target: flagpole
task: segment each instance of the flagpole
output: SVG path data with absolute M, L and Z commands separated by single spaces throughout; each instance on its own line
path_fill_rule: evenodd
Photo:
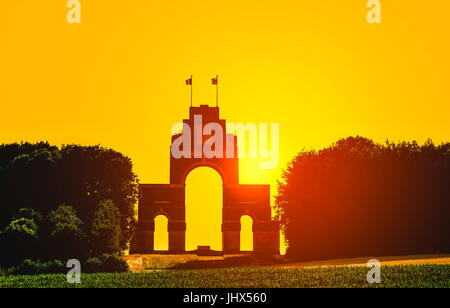
M 216 107 L 218 107 L 218 90 L 219 86 L 218 75 L 216 75 Z
M 193 75 L 191 75 L 191 107 L 193 107 L 193 88 L 192 90 L 193 86 Z

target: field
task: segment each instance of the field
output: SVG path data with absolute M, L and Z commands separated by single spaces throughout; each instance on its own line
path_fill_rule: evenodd
M 107 287 L 120 288 L 172 288 L 176 287 L 183 288 L 266 288 L 331 287 L 345 287 L 366 288 L 379 287 L 426 288 L 431 287 L 435 288 L 439 287 L 450 288 L 450 265 L 426 264 L 428 265 L 406 265 L 382 266 L 381 273 L 381 284 L 369 284 L 366 280 L 368 268 L 360 266 L 301 268 L 286 268 L 268 267 L 180 270 L 158 270 L 140 273 L 104 274 L 83 274 L 80 284 L 67 284 L 65 275 L 10 276 L 0 276 L 0 287 L 21 287 L 26 288 L 33 287 L 42 288 L 47 287 L 58 288 L 62 287 L 101 288 Z
M 213 256 L 199 256 L 192 254 L 145 254 L 141 255 L 135 254 L 133 255 L 125 256 L 132 272 L 145 272 L 150 270 L 163 269 L 210 269 L 235 267 L 240 268 L 270 267 L 295 268 L 337 267 L 346 266 L 350 267 L 355 266 L 364 267 L 369 259 L 376 259 L 380 261 L 381 265 L 386 265 L 390 266 L 399 265 L 421 265 L 432 264 L 443 265 L 445 264 L 450 265 L 450 254 L 409 255 L 403 256 L 382 256 L 321 260 L 297 262 L 288 260 L 283 256 L 277 256 L 257 257 L 253 255 L 235 255 Z

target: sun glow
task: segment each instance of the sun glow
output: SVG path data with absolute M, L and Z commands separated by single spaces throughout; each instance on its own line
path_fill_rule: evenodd
M 66 19 L 67 11 L 66 0 L 48 1 L 1 0 L 0 5 L 0 103 L 3 117 L 0 122 L 1 142 L 39 141 L 44 140 L 56 145 L 75 143 L 110 147 L 130 157 L 141 183 L 169 183 L 169 154 L 172 124 L 186 117 L 190 100 L 190 90 L 183 81 L 194 74 L 193 105 L 215 104 L 216 87 L 211 84 L 211 77 L 220 75 L 219 105 L 221 117 L 232 123 L 279 123 L 280 153 L 278 169 L 264 171 L 257 160 L 240 162 L 240 182 L 246 184 L 271 184 L 272 203 L 281 170 L 301 149 L 320 149 L 348 135 L 362 135 L 378 142 L 416 139 L 420 144 L 430 137 L 437 143 L 447 140 L 450 132 L 450 73 L 450 42 L 448 38 L 450 1 L 415 1 L 399 0 L 382 2 L 382 23 L 368 24 L 366 1 L 304 1 L 292 0 L 270 1 L 260 0 L 236 1 L 159 1 L 137 0 L 129 2 L 99 0 L 82 2 L 80 24 L 69 24 Z M 196 180 L 197 192 L 201 195 L 210 193 L 200 188 L 210 183 Z M 214 247 L 218 247 L 220 232 L 215 230 Z M 208 232 L 198 229 L 200 236 Z

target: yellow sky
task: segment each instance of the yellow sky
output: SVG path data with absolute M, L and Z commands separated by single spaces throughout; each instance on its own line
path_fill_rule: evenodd
M 116 149 L 131 157 L 142 183 L 168 183 L 170 131 L 173 124 L 188 116 L 189 90 L 183 83 L 190 74 L 194 74 L 194 104 L 214 104 L 215 90 L 210 84 L 210 77 L 219 73 L 221 116 L 231 122 L 280 123 L 280 166 L 273 171 L 260 170 L 255 162 L 241 162 L 241 183 L 272 183 L 272 192 L 282 167 L 300 150 L 326 146 L 340 138 L 358 134 L 382 142 L 387 138 L 395 141 L 416 139 L 419 143 L 430 137 L 437 142 L 448 140 L 450 129 L 450 59 L 449 20 L 450 2 L 445 0 L 414 1 L 400 0 L 381 0 L 381 24 L 369 24 L 366 20 L 367 0 L 255 1 L 167 1 L 133 0 L 124 1 L 82 0 L 81 24 L 69 24 L 66 20 L 67 0 L 33 1 L 1 0 L 0 5 L 0 142 L 47 140 L 56 145 L 64 143 L 99 144 Z

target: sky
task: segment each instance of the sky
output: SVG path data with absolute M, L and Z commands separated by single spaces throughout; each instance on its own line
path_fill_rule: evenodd
M 75 143 L 86 145 L 99 144 L 120 151 L 131 158 L 141 183 L 168 183 L 171 126 L 189 115 L 190 89 L 183 82 L 194 74 L 193 105 L 215 104 L 215 89 L 209 78 L 219 74 L 220 117 L 234 123 L 279 123 L 280 139 L 280 157 L 278 167 L 272 170 L 261 170 L 258 160 L 243 160 L 240 165 L 240 182 L 250 184 L 270 184 L 273 197 L 282 168 L 300 151 L 326 147 L 341 138 L 357 134 L 377 141 L 417 140 L 420 144 L 430 137 L 438 143 L 448 140 L 450 129 L 450 59 L 449 20 L 450 2 L 445 0 L 413 1 L 401 0 L 391 1 L 381 0 L 381 24 L 367 23 L 367 0 L 221 1 L 81 0 L 81 24 L 67 23 L 67 0 L 33 1 L 2 0 L 0 4 L 0 143 L 44 140 L 57 145 Z M 208 182 L 206 173 L 193 181 L 192 186 L 200 187 Z M 205 239 L 197 245 L 218 245 L 217 240 Z M 201 218 L 200 207 L 192 212 Z M 220 214 L 220 203 L 213 206 Z

